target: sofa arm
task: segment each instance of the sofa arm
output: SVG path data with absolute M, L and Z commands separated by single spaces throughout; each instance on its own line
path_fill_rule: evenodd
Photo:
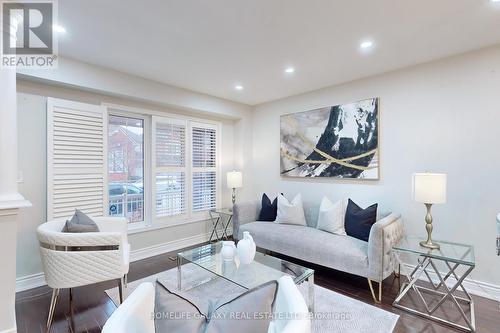
M 115 311 L 107 321 L 103 328 L 102 333 L 154 333 L 155 331 L 154 317 L 155 295 L 155 289 L 153 284 L 149 282 L 145 282 L 138 286 Z
M 392 252 L 392 247 L 399 243 L 403 236 L 403 227 L 401 215 L 392 213 L 386 217 L 376 222 L 372 227 L 370 232 L 368 244 L 369 278 L 375 281 L 380 282 L 393 272 L 397 264 Z
M 274 318 L 269 327 L 268 333 L 311 333 L 311 322 L 308 308 L 303 296 L 290 276 L 286 275 L 278 279 L 278 289 L 276 295 L 274 306 Z
M 258 217 L 261 207 L 260 203 L 257 201 L 250 202 L 238 203 L 233 206 L 233 239 L 239 239 L 239 227 L 244 224 L 256 221 Z

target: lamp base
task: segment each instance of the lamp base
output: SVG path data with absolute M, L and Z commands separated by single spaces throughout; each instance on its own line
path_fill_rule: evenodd
M 432 237 L 432 233 L 433 227 L 432 223 L 433 221 L 431 213 L 431 209 L 432 205 L 427 203 L 425 205 L 427 209 L 427 213 L 425 219 L 426 223 L 427 239 L 426 241 L 422 241 L 418 244 L 423 247 L 431 249 L 439 249 L 440 245 L 436 243 L 433 242 Z
M 439 249 L 440 247 L 440 245 L 431 241 L 422 241 L 418 244 L 420 244 L 420 246 L 425 247 L 431 249 Z

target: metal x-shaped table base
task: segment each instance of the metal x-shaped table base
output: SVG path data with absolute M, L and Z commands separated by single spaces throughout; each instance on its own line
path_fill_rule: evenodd
M 473 270 L 474 266 L 462 265 L 458 263 L 441 260 L 445 263 L 449 270 L 443 277 L 442 273 L 438 270 L 433 259 L 429 257 L 421 256 L 418 261 L 418 264 L 409 276 L 405 275 L 408 281 L 403 284 L 399 294 L 393 303 L 393 306 L 418 315 L 470 332 L 475 332 L 475 325 L 474 304 L 473 300 L 462 284 L 465 279 L 470 273 Z M 461 325 L 443 318 L 434 315 L 435 311 L 448 299 L 451 299 L 456 306 L 461 316 L 465 321 L 467 326 Z M 425 307 L 426 313 L 401 304 L 401 301 L 410 290 L 414 290 Z M 422 295 L 421 291 L 442 297 L 434 306 L 430 307 Z M 417 281 L 425 275 L 433 288 L 428 288 L 423 286 L 417 285 Z M 467 270 L 459 277 L 456 269 L 461 266 L 465 266 Z M 470 317 L 465 313 L 460 303 L 464 303 L 469 307 Z M 455 293 L 460 288 L 466 296 L 464 297 L 455 296 Z M 451 287 L 445 283 L 453 276 L 455 280 Z M 436 274 L 439 280 L 437 283 L 433 281 L 430 274 Z M 432 273 L 429 272 L 432 267 Z
M 227 230 L 228 227 L 232 219 L 232 215 L 229 215 L 225 224 L 222 218 L 222 214 L 215 212 L 209 211 L 209 213 L 210 219 L 212 223 L 212 230 L 211 235 L 208 242 L 212 242 L 212 240 L 215 233 L 215 240 L 217 241 L 223 239 L 228 239 Z M 220 238 L 217 230 L 219 223 L 222 224 L 222 234 Z

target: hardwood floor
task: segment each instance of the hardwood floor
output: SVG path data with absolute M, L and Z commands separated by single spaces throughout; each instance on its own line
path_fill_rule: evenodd
M 394 333 L 414 333 L 418 332 L 445 333 L 461 331 L 405 312 L 392 307 L 392 303 L 397 294 L 399 286 L 399 280 L 391 276 L 384 281 L 383 298 L 382 305 L 373 303 L 366 279 L 320 267 L 303 263 L 309 267 L 315 269 L 315 283 L 332 290 L 400 315 Z M 104 291 L 115 286 L 115 282 L 108 282 L 89 286 L 73 289 L 73 301 L 70 306 L 68 290 L 62 290 L 57 304 L 51 333 L 80 333 L 84 332 L 93 333 L 100 332 L 107 319 L 115 310 L 115 306 Z M 16 312 L 18 329 L 18 333 L 46 333 L 45 325 L 51 297 L 51 290 L 46 286 L 18 293 L 16 297 Z M 476 308 L 476 324 L 478 333 L 492 333 L 500 331 L 500 311 L 498 302 L 480 297 L 474 297 Z M 176 254 L 172 252 L 132 263 L 130 268 L 129 281 L 136 280 L 175 267 L 177 262 L 168 259 Z M 453 320 L 452 310 L 448 317 Z

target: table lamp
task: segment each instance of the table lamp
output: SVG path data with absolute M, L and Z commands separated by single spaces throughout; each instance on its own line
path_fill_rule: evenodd
M 227 188 L 233 189 L 232 190 L 232 202 L 234 206 L 236 199 L 236 197 L 235 193 L 236 188 L 241 188 L 242 186 L 242 173 L 237 171 L 232 171 L 227 173 Z
M 432 223 L 433 221 L 431 213 L 431 208 L 432 204 L 441 204 L 446 202 L 446 191 L 447 175 L 443 174 L 431 173 L 428 172 L 424 173 L 417 173 L 413 175 L 413 184 L 414 198 L 416 202 L 424 203 L 427 209 L 427 213 L 425 218 L 427 234 L 427 240 L 420 242 L 421 246 L 432 249 L 439 249 L 440 245 L 432 241 L 432 233 L 433 227 Z

